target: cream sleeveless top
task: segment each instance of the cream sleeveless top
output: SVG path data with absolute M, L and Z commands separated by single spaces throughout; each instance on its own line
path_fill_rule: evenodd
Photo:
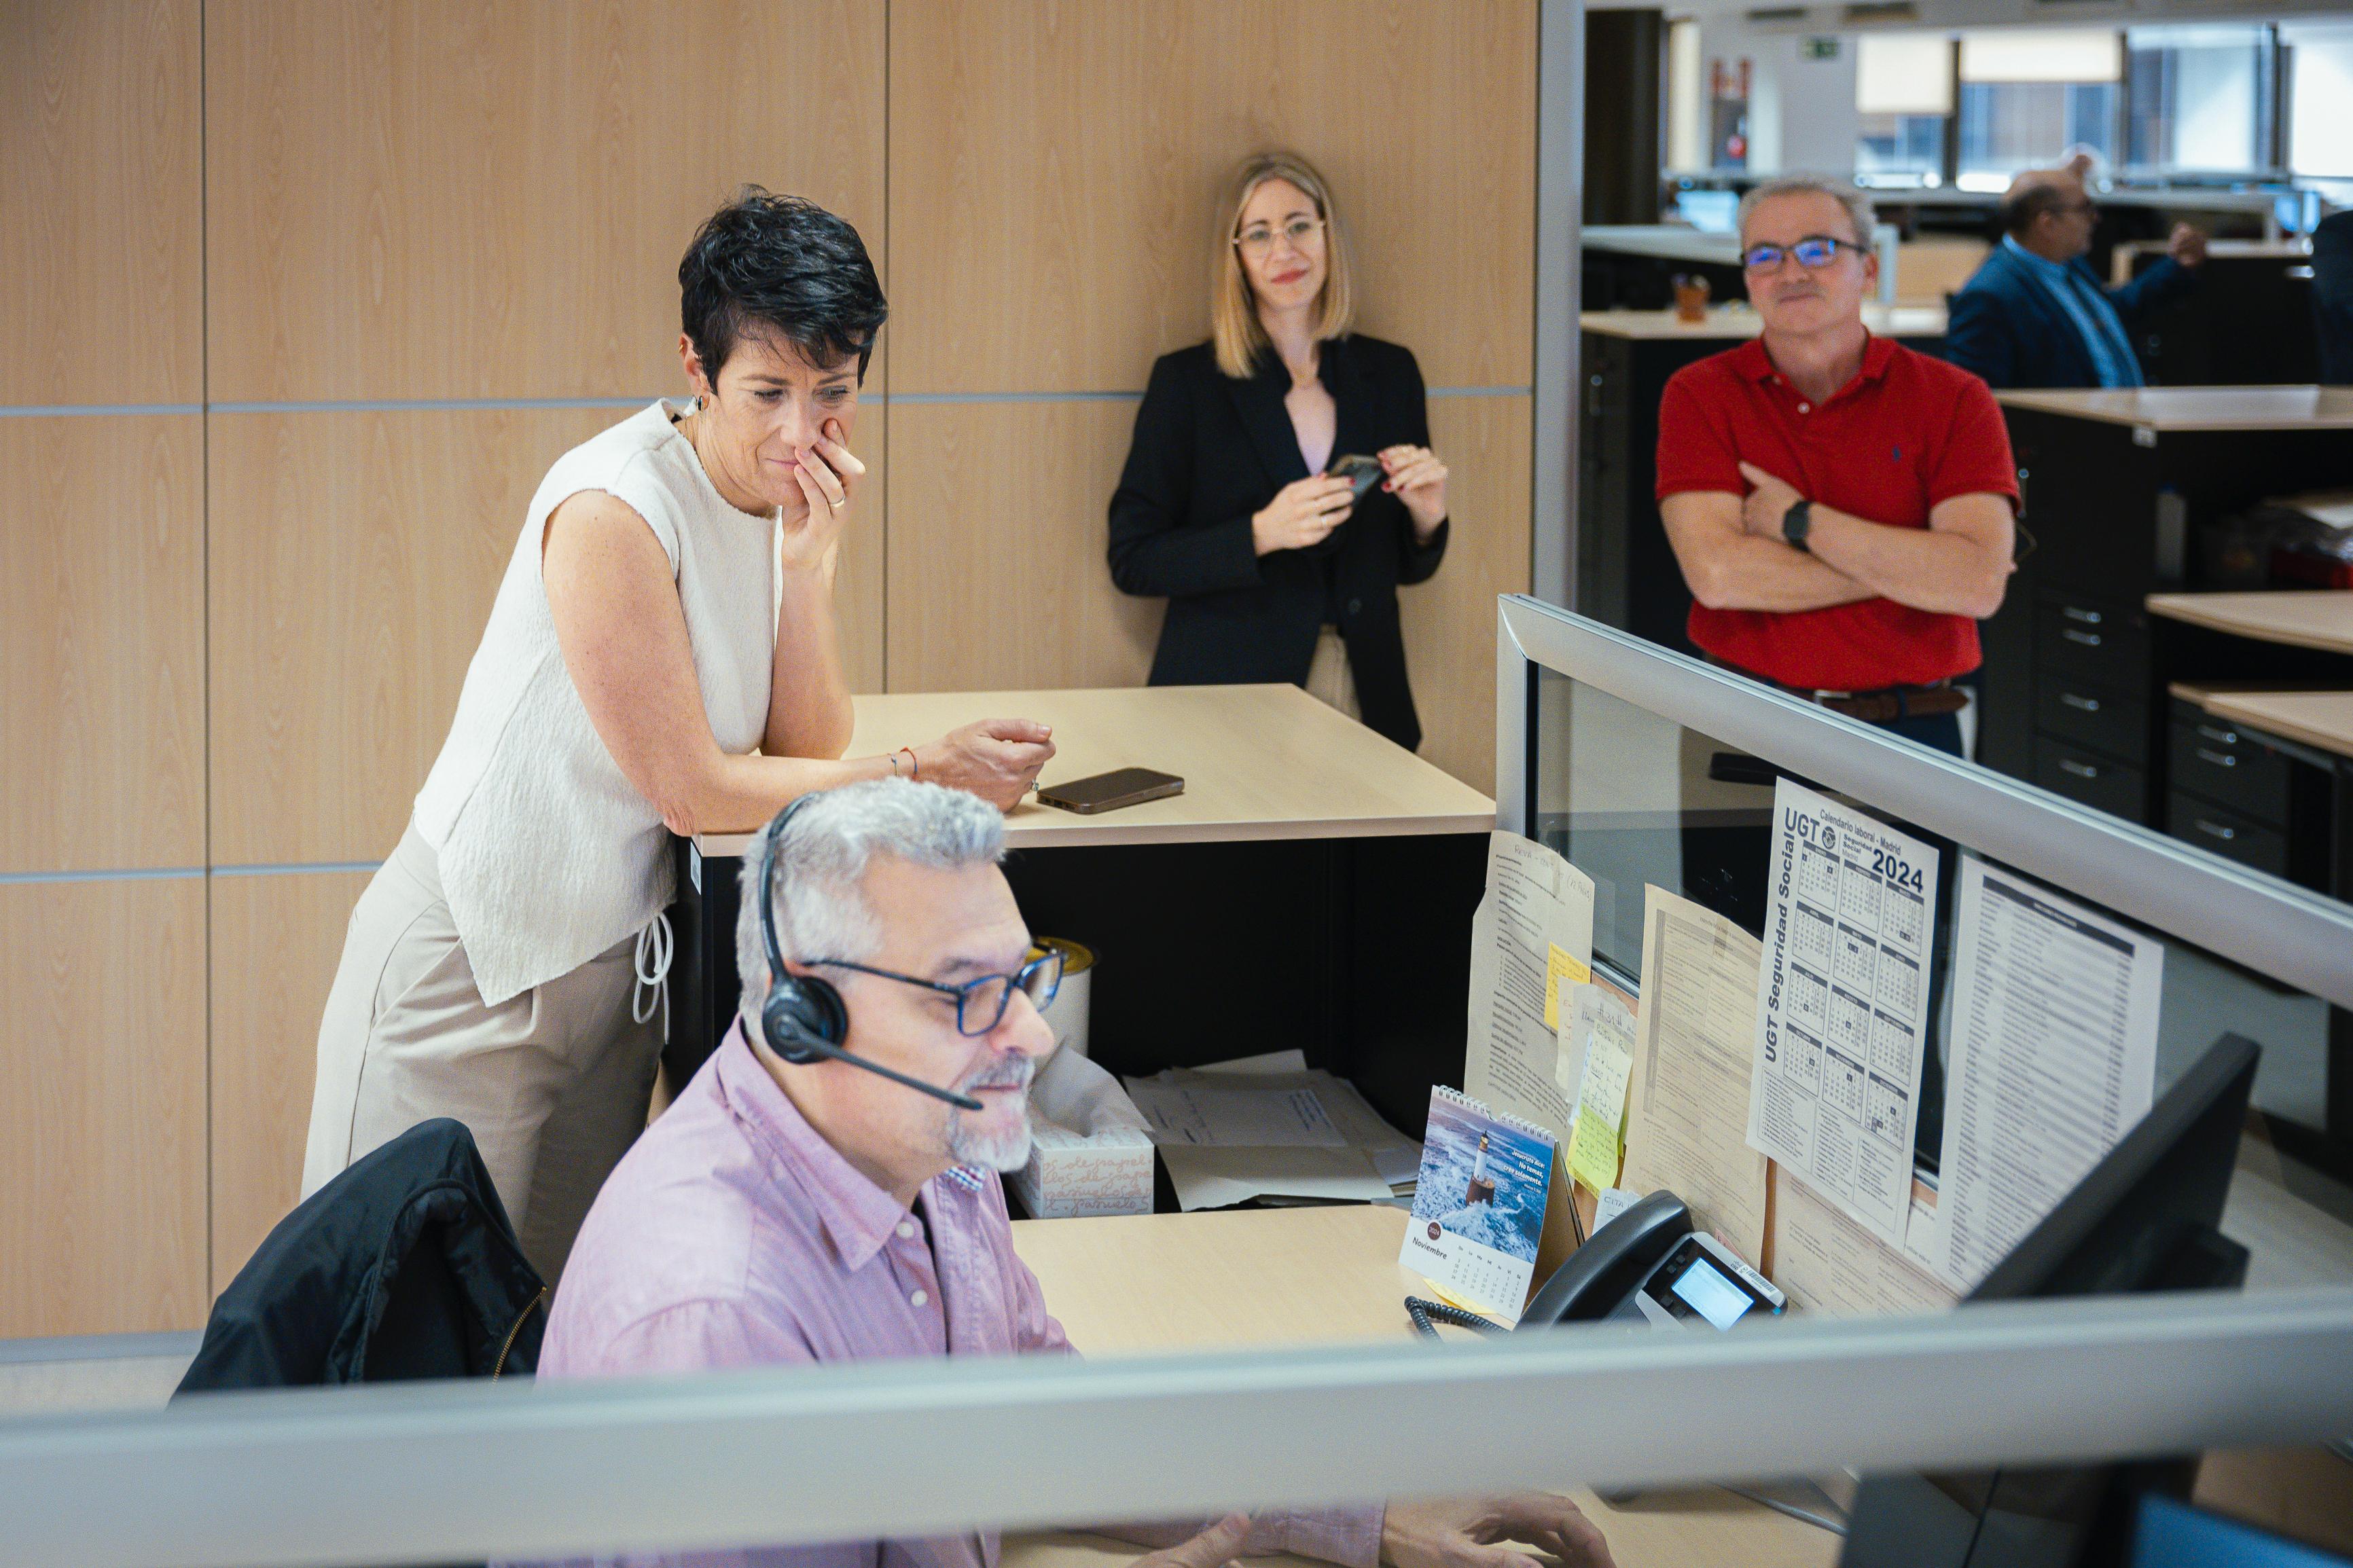
M 657 809 L 628 783 L 595 731 L 563 660 L 541 572 L 543 528 L 556 506 L 581 490 L 605 490 L 632 508 L 653 531 L 669 558 L 686 619 L 702 704 L 721 750 L 747 754 L 761 743 L 768 710 L 775 634 L 772 565 L 776 522 L 740 512 L 719 495 L 672 417 L 688 407 L 659 402 L 562 456 L 538 489 L 465 679 L 450 733 L 415 803 L 416 829 L 434 849 L 452 920 L 486 1005 L 493 1005 L 576 968 L 647 924 L 671 901 L 674 877 L 667 831 Z

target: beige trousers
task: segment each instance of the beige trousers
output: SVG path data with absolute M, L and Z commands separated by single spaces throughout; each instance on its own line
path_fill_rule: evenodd
M 1362 721 L 1351 671 L 1347 661 L 1345 644 L 1335 626 L 1323 626 L 1304 688 L 1311 695 L 1353 719 Z
M 354 1161 L 425 1120 L 447 1115 L 468 1126 L 530 1260 L 552 1287 L 598 1188 L 645 1125 L 661 1045 L 663 1015 L 634 1022 L 635 938 L 626 939 L 583 966 L 492 1007 L 484 1005 L 438 881 L 435 853 L 412 826 L 357 901 L 321 1026 L 316 1082 L 301 1190 L 306 1198 Z

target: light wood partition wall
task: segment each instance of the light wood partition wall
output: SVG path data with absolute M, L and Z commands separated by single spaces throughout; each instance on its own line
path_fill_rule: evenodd
M 1432 758 L 1483 787 L 1490 773 L 1493 595 L 1527 584 L 1535 0 L 713 0 L 655 8 L 583 0 L 26 0 L 0 5 L 0 268 L 25 307 L 0 314 L 0 936 L 1 1184 L 25 1197 L 0 1224 L 0 1335 L 191 1326 L 297 1193 L 318 1021 L 353 901 L 408 818 L 540 478 L 561 451 L 682 383 L 675 267 L 693 226 L 742 181 L 811 196 L 860 228 L 893 304 L 851 437 L 872 470 L 853 514 L 839 594 L 851 680 L 860 690 L 1118 684 L 1144 679 L 1163 607 L 1115 593 L 1103 563 L 1104 514 L 1152 358 L 1203 337 L 1215 193 L 1237 158 L 1275 143 L 1310 153 L 1336 180 L 1358 252 L 1365 330 L 1412 346 L 1431 386 L 1434 440 L 1454 468 L 1452 551 L 1436 581 L 1405 592 L 1408 647 Z
M 175 1328 L 199 1322 L 208 1300 L 206 1258 L 203 539 L 200 18 L 196 0 L 0 5 L 0 1335 Z
M 1305 152 L 1333 181 L 1356 252 L 1363 330 L 1414 349 L 1430 386 L 1479 395 L 1432 400 L 1433 432 L 1453 471 L 1454 544 L 1436 583 L 1406 595 L 1409 658 L 1431 758 L 1483 789 L 1492 784 L 1493 596 L 1527 587 L 1536 7 L 1527 0 L 1468 0 L 1442 6 L 1362 0 L 1101 0 L 1052 5 L 991 0 L 985 4 L 897 5 L 891 13 L 892 135 L 893 467 L 889 679 L 893 690 L 1137 680 L 1148 667 L 1161 606 L 1120 596 L 1104 565 L 1105 511 L 1154 358 L 1205 338 L 1219 189 L 1242 156 L 1273 145 Z

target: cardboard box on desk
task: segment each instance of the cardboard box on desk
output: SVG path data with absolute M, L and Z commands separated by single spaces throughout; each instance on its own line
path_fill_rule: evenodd
M 1032 1215 L 1040 1218 L 1152 1213 L 1155 1149 L 1145 1120 L 1113 1077 L 1083 1055 L 1067 1049 L 1057 1051 L 1033 1082 L 1031 1092 L 1034 1140 L 1028 1164 L 1007 1178 Z

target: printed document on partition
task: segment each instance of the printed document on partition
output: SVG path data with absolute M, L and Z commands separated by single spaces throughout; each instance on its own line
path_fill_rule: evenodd
M 1625 1156 L 1619 1184 L 1642 1194 L 1668 1188 L 1686 1202 L 1696 1226 L 1711 1232 L 1754 1265 L 1760 1258 L 1765 1234 L 1767 1159 L 1745 1142 L 1761 946 L 1746 931 L 1700 905 L 1651 885 L 1646 899 L 1638 1042 L 1625 1129 Z
M 1890 1247 L 1902 1247 L 1909 1215 L 1938 866 L 1934 847 L 1784 777 L 1777 782 L 1763 964 L 1757 1016 L 1746 1141 Z
M 1492 1108 L 1536 1124 L 1560 1142 L 1569 1136 L 1571 1106 L 1556 1084 L 1556 1029 L 1562 989 L 1589 978 L 1594 890 L 1590 879 L 1553 850 L 1516 833 L 1492 833 L 1485 893 L 1473 920 L 1464 1091 Z
M 2030 881 L 1972 858 L 1962 862 L 1957 899 L 1953 1007 L 1937 1211 L 1939 1271 L 1956 1289 L 1968 1290 L 2149 1110 L 2153 1099 L 2164 946 Z
M 1792 1179 L 1787 1168 L 1776 1167 L 1773 1175 L 1774 1282 L 1784 1290 L 1793 1307 L 1810 1312 L 1857 1315 L 1941 1310 L 1954 1306 L 1957 1294 L 1903 1251 L 1891 1247 L 1817 1194 L 1804 1181 Z M 1907 1235 L 1928 1226 L 1908 1225 Z

